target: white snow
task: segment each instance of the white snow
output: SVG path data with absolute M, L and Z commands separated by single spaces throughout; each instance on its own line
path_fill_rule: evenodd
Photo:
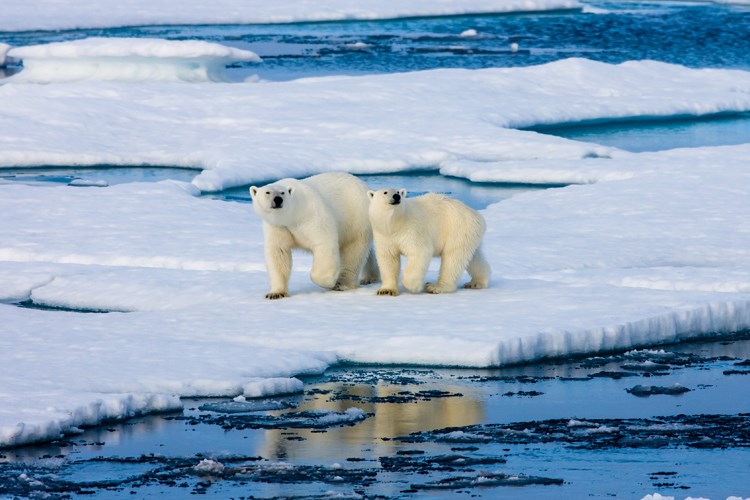
M 254 52 L 229 47 L 219 44 L 196 40 L 176 41 L 142 38 L 106 38 L 95 37 L 79 40 L 11 48 L 7 55 L 23 62 L 23 70 L 9 79 L 15 83 L 50 83 L 93 80 L 143 82 L 150 81 L 173 82 L 223 82 L 228 80 L 225 69 L 226 65 L 236 62 L 260 62 L 260 58 Z
M 6 119 L 0 122 L 0 166 L 49 165 L 169 165 L 206 168 L 192 183 L 205 192 L 285 176 L 303 176 L 335 169 L 361 173 L 440 168 L 442 173 L 478 181 L 562 183 L 625 179 L 643 169 L 641 162 L 616 163 L 591 158 L 623 156 L 616 149 L 508 128 L 573 121 L 612 118 L 691 116 L 750 110 L 750 72 L 723 70 L 699 70 L 648 61 L 612 65 L 580 59 L 571 59 L 534 67 L 479 70 L 442 70 L 363 77 L 310 78 L 290 82 L 235 85 L 126 85 L 93 83 L 54 88 L 54 101 L 47 98 L 49 90 L 42 86 L 17 84 L 0 86 L 0 99 L 12 99 L 16 105 L 2 113 Z M 81 107 L 98 109 L 81 120 Z M 23 110 L 43 108 L 46 112 L 38 117 Z
M 209 3 L 199 0 L 106 0 L 101 1 L 85 0 L 3 0 L 0 22 L 0 31 L 49 30 L 153 25 L 230 24 L 257 24 L 319 21 L 368 20 L 450 15 L 524 12 L 583 8 L 577 0 L 410 0 L 406 2 L 385 2 L 378 0 L 323 0 L 300 2 L 271 2 L 264 0 L 215 0 Z
M 610 65 L 575 59 L 535 67 L 471 71 L 449 70 L 378 76 L 307 79 L 283 83 L 189 84 L 93 82 L 41 85 L 9 83 L 0 86 L 0 162 L 1 166 L 148 164 L 207 168 L 191 184 L 171 181 L 91 187 L 0 182 L 0 353 L 0 445 L 21 444 L 57 436 L 103 420 L 180 407 L 179 396 L 260 396 L 300 390 L 299 374 L 317 373 L 338 360 L 372 363 L 490 366 L 561 356 L 649 346 L 750 328 L 750 144 L 637 154 L 508 128 L 539 123 L 648 116 L 696 115 L 750 110 L 750 72 L 699 70 L 651 62 Z M 375 285 L 344 293 L 323 291 L 309 281 L 310 256 L 297 255 L 288 299 L 268 302 L 261 222 L 248 205 L 200 198 L 198 191 L 339 169 L 355 172 L 392 172 L 416 168 L 438 168 L 444 173 L 488 181 L 576 182 L 581 184 L 516 196 L 483 210 L 489 226 L 484 248 L 494 271 L 490 289 L 445 295 L 375 296 Z M 26 309 L 10 304 L 27 299 L 46 306 L 110 312 L 105 314 Z

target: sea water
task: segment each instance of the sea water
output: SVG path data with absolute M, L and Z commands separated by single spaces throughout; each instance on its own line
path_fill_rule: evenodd
M 219 497 L 339 497 L 522 498 L 642 497 L 653 491 L 678 498 L 750 496 L 746 480 L 750 458 L 746 426 L 710 415 L 739 415 L 748 399 L 750 340 L 742 339 L 664 347 L 668 360 L 658 353 L 637 359 L 625 354 L 488 370 L 340 367 L 305 382 L 306 392 L 284 400 L 290 410 L 250 412 L 234 421 L 211 409 L 223 401 L 186 401 L 186 412 L 106 424 L 49 444 L 0 451 L 0 496 L 81 496 L 97 498 L 194 498 L 195 493 Z M 284 80 L 308 76 L 381 73 L 445 67 L 474 68 L 534 65 L 568 57 L 584 57 L 614 63 L 634 59 L 651 59 L 690 66 L 748 69 L 750 8 L 687 2 L 589 2 L 586 10 L 534 14 L 262 26 L 167 26 L 55 32 L 0 33 L 0 40 L 16 46 L 97 36 L 143 36 L 176 39 L 205 39 L 252 50 L 264 58 L 262 65 L 237 65 L 229 69 L 236 79 Z M 541 132 L 611 145 L 634 151 L 721 144 L 716 138 L 731 136 L 732 143 L 748 143 L 747 115 L 712 120 L 580 125 L 549 128 Z M 76 183 L 92 187 L 124 182 L 176 179 L 189 181 L 196 171 L 170 169 L 105 169 L 83 171 L 73 169 L 3 172 L 6 181 Z M 426 172 L 365 178 L 375 188 L 383 184 L 405 187 L 414 193 L 442 190 L 480 206 L 503 198 L 495 192 L 515 186 L 479 185 Z M 356 406 L 367 413 L 367 419 L 342 426 L 323 428 L 258 427 L 256 414 L 274 418 L 293 412 L 315 410 L 343 411 Z M 634 430 L 647 426 L 661 430 L 662 438 L 639 439 Z M 666 393 L 639 397 L 628 392 L 637 386 L 662 388 Z M 247 201 L 239 192 L 218 194 L 231 201 Z M 621 445 L 604 445 L 609 435 L 621 436 Z M 701 415 L 707 418 L 671 421 L 681 415 Z M 525 486 L 513 482 L 513 477 L 527 478 Z M 514 442 L 497 438 L 503 434 L 516 437 Z M 547 434 L 536 432 L 540 425 L 549 426 Z M 476 30 L 476 36 L 460 36 L 467 30 Z M 683 436 L 694 437 L 692 442 L 675 441 Z M 668 393 L 676 387 L 688 389 L 683 393 Z

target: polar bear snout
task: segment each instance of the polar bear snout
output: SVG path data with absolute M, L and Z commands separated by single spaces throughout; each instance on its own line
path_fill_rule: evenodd
M 274 209 L 282 208 L 284 200 L 282 196 L 276 195 L 272 200 L 271 208 Z
M 400 204 L 402 196 L 398 193 L 394 193 L 391 198 L 390 203 L 392 205 L 396 205 Z

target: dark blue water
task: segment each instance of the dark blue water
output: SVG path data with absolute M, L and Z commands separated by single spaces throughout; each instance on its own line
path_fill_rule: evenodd
M 462 16 L 441 18 L 424 18 L 370 22 L 340 22 L 275 25 L 208 26 L 166 26 L 48 32 L 0 33 L 0 41 L 16 46 L 76 39 L 93 36 L 116 37 L 157 37 L 177 40 L 201 39 L 252 50 L 265 59 L 262 64 L 237 65 L 233 70 L 237 79 L 257 74 L 262 79 L 281 80 L 314 75 L 383 73 L 442 68 L 480 68 L 536 65 L 570 57 L 582 57 L 612 63 L 630 60 L 650 59 L 694 67 L 750 68 L 750 35 L 750 7 L 696 3 L 646 2 L 588 2 L 587 6 L 598 12 L 564 11 L 541 14 Z M 477 30 L 477 37 L 461 37 L 461 33 L 470 29 Z M 510 51 L 511 42 L 519 44 L 519 52 Z

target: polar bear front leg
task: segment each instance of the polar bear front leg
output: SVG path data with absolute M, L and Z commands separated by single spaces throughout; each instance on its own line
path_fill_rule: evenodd
M 328 289 L 333 289 L 336 287 L 341 269 L 341 265 L 337 241 L 333 245 L 327 244 L 323 245 L 319 245 L 312 249 L 313 263 L 310 276 L 312 281 L 319 286 Z
M 271 289 L 265 296 L 268 299 L 277 299 L 288 297 L 288 285 L 292 267 L 292 244 L 293 240 L 288 230 L 268 225 L 264 226 L 265 244 L 264 250 L 267 270 Z
M 265 296 L 268 299 L 278 299 L 288 297 L 288 284 L 292 266 L 292 255 L 291 248 L 278 247 L 266 248 L 266 264 L 268 272 L 271 289 Z
M 401 255 L 397 248 L 385 244 L 376 237 L 375 242 L 375 250 L 382 283 L 381 288 L 377 291 L 377 295 L 398 296 L 398 278 L 400 271 L 400 265 Z
M 425 284 L 424 280 L 432 257 L 432 252 L 421 249 L 405 256 L 407 260 L 402 279 L 403 286 L 411 293 L 419 293 L 423 291 Z

